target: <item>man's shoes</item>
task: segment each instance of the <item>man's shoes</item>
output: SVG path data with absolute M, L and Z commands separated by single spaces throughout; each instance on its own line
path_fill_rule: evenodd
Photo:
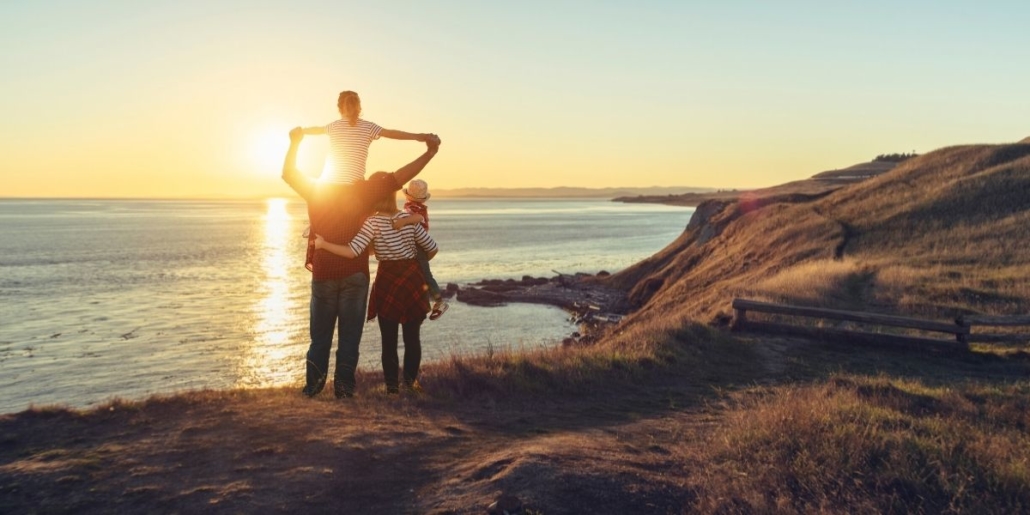
M 324 387 L 324 384 L 320 384 L 316 385 L 307 385 L 302 389 L 301 393 L 305 396 L 311 398 L 315 397 L 321 392 Z
M 340 389 L 334 389 L 334 394 L 337 399 L 351 398 L 354 396 L 354 392 L 352 391 Z
M 389 395 L 395 395 L 399 394 L 399 390 L 397 386 L 387 386 L 386 389 L 386 393 Z
M 440 318 L 447 310 L 449 306 L 448 302 L 444 299 L 440 297 L 433 305 L 429 317 L 430 320 L 436 320 Z

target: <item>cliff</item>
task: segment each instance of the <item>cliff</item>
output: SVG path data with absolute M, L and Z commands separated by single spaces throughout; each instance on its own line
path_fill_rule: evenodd
M 754 196 L 702 202 L 683 234 L 659 253 L 609 278 L 613 285 L 628 290 L 631 303 L 637 308 L 626 324 L 672 316 L 704 320 L 725 320 L 732 297 L 743 296 L 844 308 L 858 308 L 943 318 L 964 313 L 1024 313 L 1030 311 L 1030 254 L 1017 249 L 1030 235 L 1030 143 L 1000 145 L 972 145 L 948 147 L 911 159 L 876 177 L 822 194 Z

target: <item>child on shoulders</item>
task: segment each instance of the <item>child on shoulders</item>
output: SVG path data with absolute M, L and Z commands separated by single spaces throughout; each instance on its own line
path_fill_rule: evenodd
M 338 108 L 341 118 L 324 126 L 307 127 L 303 129 L 304 135 L 328 135 L 330 140 L 330 149 L 331 167 L 323 173 L 319 180 L 326 183 L 341 184 L 350 184 L 364 179 L 369 147 L 371 142 L 382 137 L 399 140 L 412 140 L 425 142 L 434 136 L 427 133 L 409 133 L 404 131 L 385 129 L 374 123 L 360 118 L 361 104 L 358 94 L 352 91 L 342 91 L 338 98 Z

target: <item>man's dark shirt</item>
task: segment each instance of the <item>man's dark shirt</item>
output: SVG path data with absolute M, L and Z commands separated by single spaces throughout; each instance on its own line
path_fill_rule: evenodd
M 297 170 L 283 174 L 283 178 L 307 203 L 311 231 L 306 254 L 305 267 L 313 273 L 313 280 L 341 279 L 359 272 L 369 275 L 369 248 L 355 259 L 347 259 L 324 250 L 314 249 L 314 238 L 317 233 L 330 243 L 347 244 L 357 234 L 365 219 L 373 213 L 372 205 L 385 196 L 394 195 L 400 188 L 393 173 L 378 176 L 349 185 L 320 184 Z

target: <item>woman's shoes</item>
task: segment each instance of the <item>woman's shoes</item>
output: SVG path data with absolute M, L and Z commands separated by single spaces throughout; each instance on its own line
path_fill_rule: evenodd
M 423 393 L 422 387 L 418 381 L 415 380 L 410 383 L 405 382 L 404 387 L 405 392 L 413 394 L 419 394 Z
M 449 306 L 446 300 L 441 298 L 436 301 L 433 305 L 429 317 L 430 320 L 436 320 L 442 316 L 447 310 Z

